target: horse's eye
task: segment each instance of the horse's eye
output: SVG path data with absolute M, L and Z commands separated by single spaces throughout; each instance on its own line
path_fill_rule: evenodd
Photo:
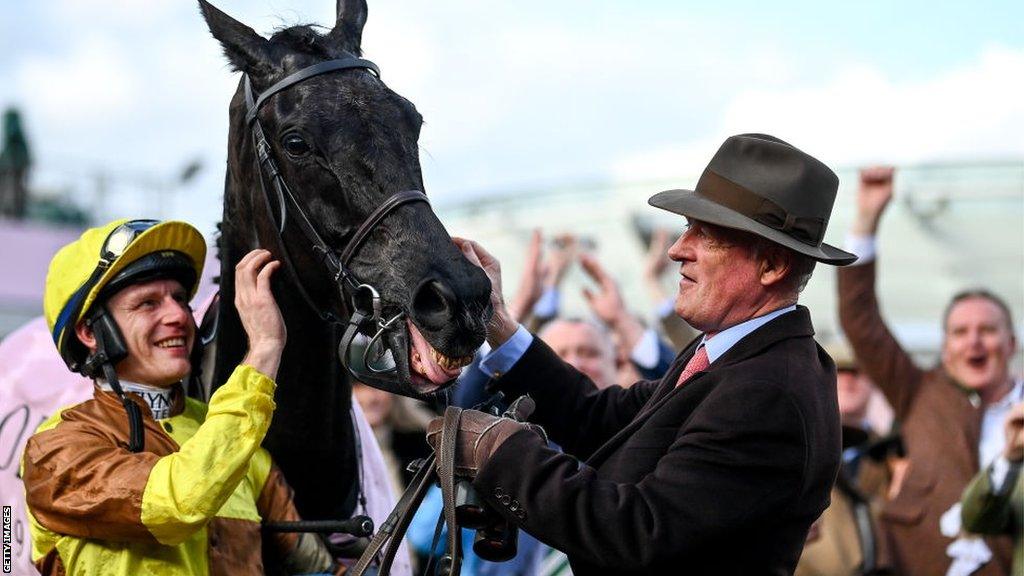
M 291 133 L 284 136 L 282 140 L 282 146 L 289 155 L 294 156 L 302 156 L 310 152 L 311 148 L 299 134 Z

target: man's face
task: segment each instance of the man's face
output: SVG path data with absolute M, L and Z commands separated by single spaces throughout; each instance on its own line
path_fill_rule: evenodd
M 131 285 L 114 294 L 107 302 L 107 308 L 122 333 L 129 355 L 115 366 L 120 379 L 153 386 L 169 387 L 186 376 L 191 370 L 189 359 L 195 335 L 195 325 L 188 303 L 188 295 L 180 283 L 175 280 L 165 279 Z
M 668 250 L 668 256 L 674 261 L 681 262 L 679 289 L 674 308 L 676 313 L 696 329 L 713 334 L 750 318 L 763 291 L 760 281 L 760 264 L 754 257 L 753 250 L 738 232 L 699 221 L 690 219 L 688 228 Z
M 1009 382 L 1009 362 L 1015 346 L 1015 339 L 1000 308 L 988 299 L 980 297 L 973 297 L 957 302 L 950 311 L 946 323 L 942 355 L 942 362 L 945 369 L 952 377 L 965 387 L 976 390 L 995 388 Z
M 872 390 L 872 385 L 869 379 L 857 370 L 849 369 L 839 369 L 837 373 L 837 390 L 839 411 L 842 423 L 856 427 L 862 424 L 865 417 Z
M 542 331 L 541 338 L 561 359 L 589 377 L 598 388 L 605 388 L 614 384 L 616 379 L 614 356 L 610 341 L 594 327 L 584 322 L 575 322 L 555 320 Z

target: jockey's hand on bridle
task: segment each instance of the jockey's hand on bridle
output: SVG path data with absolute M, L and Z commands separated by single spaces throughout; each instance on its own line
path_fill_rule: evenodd
M 475 410 L 464 410 L 461 416 L 456 443 L 454 472 L 456 476 L 474 478 L 480 469 L 493 455 L 505 441 L 518 432 L 522 431 L 538 434 L 547 439 L 541 427 L 529 423 L 519 422 L 507 417 L 499 417 Z M 427 440 L 440 463 L 442 456 L 439 451 L 444 418 L 436 418 L 429 423 L 427 430 Z

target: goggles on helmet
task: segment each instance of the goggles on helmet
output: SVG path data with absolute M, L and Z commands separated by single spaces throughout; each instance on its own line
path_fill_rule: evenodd
M 70 298 L 55 322 L 52 334 L 55 342 L 59 341 L 62 332 L 70 321 L 79 317 L 82 312 L 81 308 L 86 296 L 95 286 L 104 273 L 127 249 L 130 244 L 142 233 L 158 223 L 160 221 L 148 219 L 140 219 L 125 222 L 118 226 L 108 235 L 101 248 L 96 268 L 84 284 Z

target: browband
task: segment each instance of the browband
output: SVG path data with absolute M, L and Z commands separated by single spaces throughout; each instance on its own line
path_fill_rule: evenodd
M 326 61 L 307 67 L 284 78 L 263 91 L 257 99 L 253 102 L 251 83 L 248 75 L 245 76 L 246 87 L 245 91 L 247 109 L 246 118 L 247 124 L 252 124 L 256 117 L 257 113 L 267 99 L 279 92 L 293 85 L 315 76 L 329 72 L 344 69 L 359 68 L 372 71 L 379 79 L 380 71 L 376 64 L 368 60 L 350 57 Z

